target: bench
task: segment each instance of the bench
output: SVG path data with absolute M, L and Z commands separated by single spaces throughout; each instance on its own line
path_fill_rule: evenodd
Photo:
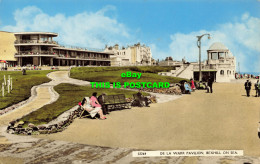
M 124 94 L 119 94 L 117 95 L 105 95 L 104 100 L 104 104 L 108 110 L 124 109 L 130 109 L 131 107 L 130 102 L 128 102 L 127 103 L 126 98 Z

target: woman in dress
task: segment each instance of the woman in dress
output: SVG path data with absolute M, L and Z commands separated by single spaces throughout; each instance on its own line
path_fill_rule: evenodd
M 99 112 L 98 112 L 100 116 L 100 119 L 106 119 L 106 118 L 103 113 L 101 107 L 101 106 L 98 101 L 97 98 L 97 92 L 95 92 L 91 95 L 93 96 L 90 98 L 90 103 L 93 108 L 98 109 L 99 109 Z

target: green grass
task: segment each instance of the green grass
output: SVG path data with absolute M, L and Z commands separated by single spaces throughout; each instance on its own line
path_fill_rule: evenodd
M 108 95 L 121 94 L 125 94 L 126 97 L 132 97 L 133 94 L 137 93 L 136 91 L 132 91 L 119 89 L 93 89 L 89 86 L 78 86 L 70 84 L 58 84 L 60 85 L 54 87 L 55 91 L 57 91 L 60 95 L 59 99 L 55 102 L 51 104 L 46 105 L 43 107 L 37 110 L 22 118 L 21 120 L 25 122 L 24 128 L 25 127 L 29 124 L 27 123 L 32 123 L 36 125 L 45 124 L 57 118 L 59 115 L 77 105 L 83 98 L 87 96 L 90 97 L 94 91 L 98 93 L 98 96 L 104 92 Z
M 125 67 L 76 67 L 71 70 L 71 73 L 76 75 L 77 74 L 91 72 L 96 72 L 113 71 L 123 70 L 134 71 L 146 73 L 154 73 L 163 72 L 167 72 L 176 68 L 173 66 L 127 66 Z
M 12 76 L 13 84 L 13 88 L 12 92 L 8 94 L 6 89 L 5 92 L 5 97 L 2 97 L 2 91 L 0 94 L 0 110 L 17 103 L 24 100 L 28 99 L 31 95 L 31 88 L 36 85 L 43 84 L 41 83 L 49 82 L 50 80 L 46 75 L 52 71 L 47 70 L 49 71 L 26 71 L 26 75 L 22 75 L 22 71 L 0 71 L 0 78 L 1 88 L 4 81 L 4 74 L 7 80 L 9 74 L 11 78 Z
M 120 83 L 127 82 L 162 82 L 177 83 L 182 80 L 185 80 L 182 78 L 173 77 L 165 76 L 161 76 L 157 74 L 158 72 L 167 71 L 168 71 L 174 68 L 172 67 L 168 67 L 150 66 L 147 66 L 143 67 L 78 67 L 71 69 L 71 71 L 70 75 L 72 78 L 95 82 L 111 82 L 109 83 L 116 82 L 122 82 Z M 134 78 L 123 78 L 122 79 L 121 74 L 126 72 L 129 71 L 135 73 L 142 72 L 142 75 L 140 79 Z

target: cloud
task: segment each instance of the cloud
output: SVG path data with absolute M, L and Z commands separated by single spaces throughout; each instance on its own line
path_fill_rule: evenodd
M 221 42 L 226 45 L 236 58 L 237 62 L 240 62 L 240 67 L 242 71 L 260 71 L 260 27 L 260 19 L 255 17 L 250 16 L 247 12 L 241 16 L 239 22 L 220 24 L 216 26 L 216 30 L 204 30 L 191 32 L 186 34 L 184 33 L 177 33 L 170 35 L 171 42 L 169 45 L 169 50 L 163 51 L 157 48 L 153 54 L 155 57 L 163 59 L 168 56 L 172 56 L 176 60 L 180 60 L 184 57 L 189 61 L 198 61 L 198 57 L 199 51 L 197 45 L 197 38 L 195 37 L 206 33 L 211 33 L 212 39 L 208 40 L 206 36 L 203 37 L 201 42 L 202 46 L 201 50 L 202 54 L 202 59 L 206 59 L 207 56 L 206 51 L 214 42 Z M 155 47 L 157 46 L 153 45 Z
M 47 14 L 37 7 L 33 6 L 29 6 L 22 9 L 14 11 L 14 18 L 17 24 L 13 26 L 6 26 L 1 29 L 4 30 L 13 32 L 30 31 L 41 31 L 56 32 L 60 35 L 56 40 L 63 44 L 68 45 L 73 45 L 85 47 L 104 48 L 105 44 L 111 44 L 120 43 L 130 38 L 129 31 L 126 26 L 122 23 L 118 22 L 116 19 L 106 16 L 107 12 L 116 10 L 115 6 L 108 5 L 99 10 L 95 12 L 84 12 L 71 16 L 67 16 L 59 13 L 53 16 Z

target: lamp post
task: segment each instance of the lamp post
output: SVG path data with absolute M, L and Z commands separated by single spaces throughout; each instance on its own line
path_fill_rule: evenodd
M 208 35 L 208 39 L 210 39 L 210 34 L 204 34 L 196 37 L 198 38 L 197 42 L 197 45 L 199 49 L 199 81 L 203 80 L 202 79 L 201 64 L 201 38 L 206 35 Z

